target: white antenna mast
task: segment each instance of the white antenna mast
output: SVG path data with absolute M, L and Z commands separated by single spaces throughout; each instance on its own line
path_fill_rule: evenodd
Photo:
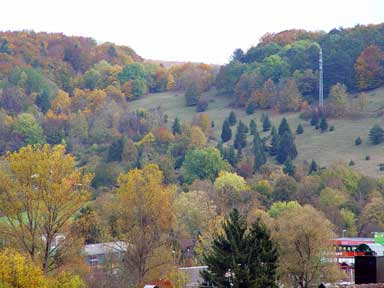
M 322 50 L 319 44 L 319 107 L 322 108 L 323 106 L 323 63 Z

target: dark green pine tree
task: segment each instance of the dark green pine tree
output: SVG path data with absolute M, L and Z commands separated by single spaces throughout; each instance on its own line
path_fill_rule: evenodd
M 51 98 L 48 89 L 44 89 L 42 92 L 37 95 L 35 99 L 35 103 L 40 109 L 43 113 L 46 113 L 51 107 Z
M 272 125 L 271 124 L 269 117 L 267 113 L 263 113 L 261 119 L 262 123 L 263 131 L 266 132 L 270 130 Z
M 370 129 L 369 133 L 369 137 L 370 141 L 373 145 L 376 145 L 382 143 L 384 139 L 384 130 L 377 124 L 376 124 Z
M 254 222 L 247 233 L 246 217 L 240 215 L 236 209 L 230 213 L 229 218 L 223 224 L 223 233 L 214 235 L 211 247 L 203 256 L 204 261 L 208 268 L 201 273 L 206 285 L 210 287 L 226 287 L 247 288 L 276 287 L 278 255 L 277 247 L 265 225 L 258 220 Z
M 232 136 L 232 132 L 228 119 L 225 119 L 223 123 L 221 135 L 221 138 L 224 143 L 230 140 Z
M 326 132 L 324 131 L 328 130 L 328 123 L 326 117 L 322 117 L 320 123 L 319 127 L 320 127 L 321 132 Z
M 261 288 L 264 287 L 275 288 L 279 287 L 276 283 L 279 254 L 276 243 L 272 239 L 271 234 L 268 229 L 267 226 L 258 219 L 252 225 L 248 235 L 250 249 L 251 251 L 250 256 L 250 270 L 249 275 L 255 279 L 251 279 L 249 287 Z
M 288 123 L 288 122 L 285 117 L 281 120 L 281 122 L 279 126 L 278 131 L 279 136 L 281 136 L 287 132 L 290 134 L 292 134 L 290 127 Z
M 310 122 L 311 126 L 317 126 L 319 122 L 319 118 L 317 114 L 318 113 L 314 113 L 313 112 L 312 117 Z
M 256 134 L 254 136 L 253 142 L 254 162 L 254 170 L 255 172 L 259 170 L 261 166 L 265 164 L 267 160 L 266 158 L 264 146 L 257 131 L 256 130 Z
M 219 153 L 223 156 L 225 152 L 225 148 L 223 146 L 223 142 L 220 141 L 217 145 L 216 148 L 221 152 Z
M 243 156 L 242 148 L 238 148 L 240 149 L 237 149 L 236 159 L 236 163 L 241 161 Z
M 318 171 L 318 166 L 315 160 L 312 159 L 311 163 L 310 163 L 308 175 L 312 175 L 310 174 L 314 173 Z
M 246 147 L 247 143 L 246 127 L 245 127 L 244 123 L 240 120 L 238 125 L 237 128 L 234 143 L 234 147 L 237 149 L 241 149 L 245 147 Z
M 249 127 L 245 124 L 243 123 L 244 127 L 244 131 L 247 135 L 249 132 Z
M 284 163 L 283 172 L 290 176 L 294 176 L 295 172 L 295 167 L 292 162 L 292 160 L 288 157 Z
M 211 122 L 211 128 L 214 128 L 215 127 L 215 123 L 213 119 Z
M 271 132 L 271 145 L 269 150 L 269 154 L 272 156 L 278 155 L 277 154 L 279 147 L 280 138 L 275 127 L 276 126 L 273 126 Z
M 301 123 L 297 126 L 296 133 L 297 134 L 299 135 L 304 133 L 304 130 L 302 124 Z
M 124 142 L 122 138 L 119 139 L 114 141 L 109 148 L 108 152 L 107 161 L 108 162 L 116 161 L 120 162 L 121 161 L 122 151 L 123 153 Z
M 227 160 L 229 164 L 234 167 L 235 166 L 237 162 L 237 158 L 235 149 L 234 148 L 232 144 L 230 147 L 226 148 L 224 148 L 224 152 L 223 159 Z
M 292 134 L 286 131 L 280 138 L 279 146 L 277 154 L 277 161 L 281 164 L 282 164 L 288 159 L 286 158 L 295 159 L 297 156 L 297 151 Z
M 176 117 L 172 126 L 172 131 L 174 135 L 179 134 L 181 134 L 181 127 L 180 122 L 178 118 L 179 117 Z
M 255 134 L 257 131 L 257 125 L 254 119 L 252 119 L 249 124 L 250 132 L 251 135 L 255 135 Z
M 236 115 L 234 111 L 231 111 L 228 118 L 229 124 L 230 126 L 234 126 L 236 124 L 237 120 Z

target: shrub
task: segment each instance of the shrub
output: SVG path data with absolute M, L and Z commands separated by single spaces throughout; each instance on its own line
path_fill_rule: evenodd
M 370 141 L 373 145 L 376 145 L 382 143 L 384 139 L 384 130 L 377 124 L 376 124 L 370 129 L 369 133 L 369 137 Z
M 252 102 L 250 103 L 248 103 L 246 109 L 246 113 L 249 115 L 253 114 L 255 112 L 256 108 L 256 104 Z
M 358 136 L 355 140 L 355 145 L 358 146 L 362 144 L 362 139 L 359 137 Z
M 302 125 L 300 124 L 299 124 L 296 130 L 296 132 L 298 135 L 303 134 L 304 130 Z
M 351 161 L 350 159 L 349 166 L 351 166 L 355 165 L 355 163 L 352 159 Z
M 203 112 L 207 109 L 208 105 L 208 102 L 207 102 L 205 97 L 204 96 L 200 96 L 198 100 L 196 108 L 196 112 Z
M 368 154 L 365 158 L 366 161 L 369 161 L 370 160 L 370 156 Z
M 317 126 L 319 122 L 319 119 L 317 114 L 315 112 L 312 116 L 311 120 L 310 122 L 311 126 Z
M 329 130 L 331 132 L 335 130 L 335 127 L 332 125 Z

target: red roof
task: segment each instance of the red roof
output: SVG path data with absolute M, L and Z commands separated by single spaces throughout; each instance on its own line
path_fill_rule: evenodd
M 374 238 L 370 238 L 352 237 L 342 237 L 344 238 L 339 238 L 331 239 L 331 240 L 335 245 L 352 246 L 357 246 L 361 244 L 368 244 L 375 243 Z

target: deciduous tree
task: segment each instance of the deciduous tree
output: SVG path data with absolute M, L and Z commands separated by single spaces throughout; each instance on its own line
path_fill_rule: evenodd
M 7 168 L 0 169 L 1 185 L 0 201 L 1 212 L 7 219 L 4 228 L 17 245 L 30 256 L 32 260 L 41 263 L 45 273 L 55 268 L 58 263 L 54 263 L 54 256 L 61 247 L 55 245 L 57 235 L 66 231 L 70 219 L 89 198 L 88 187 L 93 175 L 81 173 L 83 172 L 75 168 L 75 160 L 73 156 L 65 154 L 65 147 L 61 145 L 52 148 L 47 145 L 40 147 L 27 146 L 7 156 Z
M 305 288 L 310 287 L 315 283 L 323 281 L 335 281 L 340 274 L 340 270 L 337 264 L 323 259 L 324 255 L 332 255 L 334 248 L 329 240 L 335 236 L 332 225 L 322 214 L 312 207 L 306 206 L 288 210 L 280 215 L 277 220 L 277 230 L 275 235 L 280 247 L 281 259 L 279 267 L 283 277 L 283 281 L 289 286 Z
M 174 218 L 173 209 L 174 195 L 175 191 L 174 187 L 163 184 L 163 174 L 155 164 L 150 164 L 141 169 L 134 169 L 126 174 L 121 174 L 118 179 L 118 186 L 115 205 L 118 219 L 117 223 L 119 231 L 119 240 L 123 240 L 128 246 L 123 256 L 123 264 L 121 272 L 124 274 L 125 280 L 135 284 L 143 283 L 149 276 L 159 278 L 161 277 L 161 270 L 164 266 L 169 264 L 171 251 L 171 243 L 169 235 L 171 231 Z

